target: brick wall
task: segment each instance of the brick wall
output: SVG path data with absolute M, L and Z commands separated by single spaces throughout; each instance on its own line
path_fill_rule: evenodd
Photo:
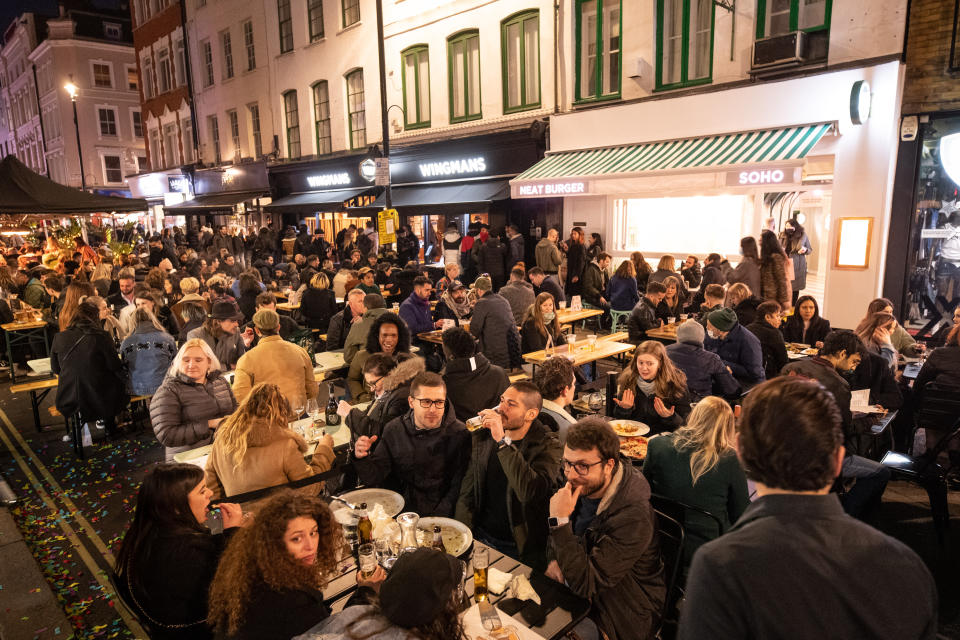
M 902 112 L 906 114 L 960 109 L 960 72 L 948 71 L 950 54 L 951 37 L 954 21 L 954 2 L 950 0 L 912 0 L 907 43 L 905 87 Z

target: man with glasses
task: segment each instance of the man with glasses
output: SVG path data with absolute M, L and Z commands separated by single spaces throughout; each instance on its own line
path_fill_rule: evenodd
M 366 486 L 387 488 L 402 493 L 405 501 L 405 509 L 426 516 L 452 517 L 460 491 L 461 481 L 469 461 L 470 451 L 470 435 L 463 423 L 458 420 L 452 407 L 447 405 L 445 383 L 439 375 L 431 372 L 417 374 L 411 383 L 408 400 L 410 409 L 406 414 L 387 423 L 380 438 L 376 436 L 358 438 L 354 447 L 355 467 L 359 478 Z
M 472 448 L 470 466 L 464 478 L 456 514 L 457 519 L 470 526 L 476 539 L 539 570 L 546 567 L 545 547 L 548 535 L 547 518 L 548 502 L 559 473 L 561 450 L 559 439 L 537 419 L 542 407 L 541 395 L 533 382 L 517 381 L 502 393 L 498 407 L 481 410 L 482 426 L 472 433 Z
M 588 618 L 574 629 L 583 640 L 593 640 L 604 636 L 624 640 L 651 638 L 666 596 L 653 510 L 650 504 L 650 487 L 642 475 L 620 462 L 620 440 L 605 419 L 595 416 L 582 419 L 569 428 L 563 453 L 562 466 L 567 482 L 551 499 L 549 504 L 550 528 L 547 575 L 568 586 L 581 597 L 591 600 L 592 608 Z

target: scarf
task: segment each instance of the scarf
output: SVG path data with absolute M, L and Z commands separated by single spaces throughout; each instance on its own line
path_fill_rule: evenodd
M 638 388 L 644 395 L 648 397 L 655 394 L 655 382 L 653 381 L 648 382 L 638 377 L 636 384 Z
M 462 320 L 472 314 L 472 306 L 468 297 L 463 303 L 457 303 L 452 296 L 448 288 L 443 294 L 441 298 L 445 303 L 454 313 L 457 317 L 458 320 Z

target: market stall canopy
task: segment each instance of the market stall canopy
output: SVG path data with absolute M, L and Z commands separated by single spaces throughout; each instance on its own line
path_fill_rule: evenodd
M 140 199 L 98 195 L 60 184 L 36 173 L 22 163 L 14 155 L 7 155 L 0 163 L 0 213 L 24 213 L 70 215 L 105 212 L 119 212 L 146 211 L 148 207 L 146 200 Z
M 391 189 L 392 206 L 399 209 L 410 207 L 435 210 L 453 206 L 461 208 L 465 205 L 475 205 L 486 206 L 495 201 L 504 200 L 510 197 L 508 180 L 484 180 L 473 182 L 460 182 L 448 184 L 432 184 L 397 186 Z M 381 209 L 385 206 L 384 195 L 381 195 L 366 208 Z
M 262 197 L 268 197 L 269 193 L 262 191 L 244 191 L 240 192 L 216 193 L 197 196 L 193 199 L 178 204 L 165 206 L 166 215 L 210 214 L 220 211 L 233 211 L 237 204 Z
M 275 200 L 271 204 L 264 206 L 264 211 L 294 213 L 301 215 L 309 215 L 316 212 L 326 212 L 343 211 L 346 202 L 360 196 L 371 195 L 379 189 L 378 187 L 362 187 L 358 188 L 336 189 L 292 194 Z

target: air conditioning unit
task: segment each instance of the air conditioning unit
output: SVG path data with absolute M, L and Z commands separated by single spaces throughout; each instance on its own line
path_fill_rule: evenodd
M 777 68 L 798 66 L 808 61 L 809 57 L 808 33 L 801 31 L 774 36 L 757 40 L 754 44 L 752 60 L 752 71 L 764 71 Z

